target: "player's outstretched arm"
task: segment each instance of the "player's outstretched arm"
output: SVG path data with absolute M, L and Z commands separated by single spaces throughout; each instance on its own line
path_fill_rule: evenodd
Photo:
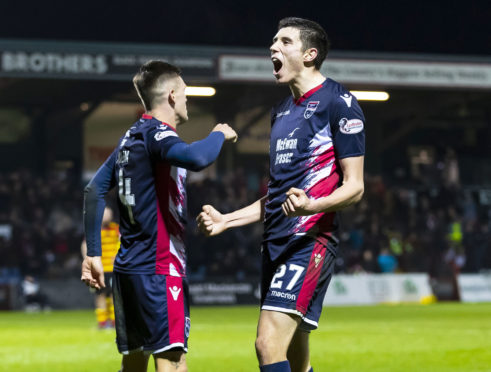
M 340 210 L 361 200 L 364 191 L 363 170 L 364 156 L 352 157 L 344 158 L 339 161 L 343 174 L 343 184 L 331 194 L 329 196 L 317 199 L 312 199 L 308 197 L 304 191 L 300 189 L 292 188 L 286 193 L 287 199 L 282 205 L 283 212 L 290 217 L 299 216 L 303 216 Z
M 100 256 L 93 256 L 95 257 L 86 256 L 82 264 L 82 271 L 81 280 L 88 286 L 98 289 L 105 288 L 104 273 L 101 258 Z
M 160 138 L 151 142 L 152 151 L 161 154 L 162 158 L 167 160 L 173 165 L 185 168 L 194 171 L 199 171 L 205 168 L 215 161 L 219 154 L 224 141 L 231 141 L 235 142 L 237 139 L 237 133 L 227 124 L 217 124 L 211 132 L 209 136 L 199 141 L 188 144 L 180 140 L 173 144 L 170 148 L 160 147 Z
M 228 214 L 222 214 L 210 205 L 203 206 L 202 212 L 198 215 L 197 220 L 199 229 L 207 236 L 215 236 L 230 228 L 241 226 L 260 221 L 263 219 L 264 213 L 264 204 L 267 196 L 265 196 L 248 206 Z

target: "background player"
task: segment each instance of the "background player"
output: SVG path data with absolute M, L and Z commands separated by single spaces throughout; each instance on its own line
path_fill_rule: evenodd
M 223 215 L 211 206 L 205 206 L 197 219 L 200 227 L 208 236 L 216 235 L 229 228 L 243 225 L 264 219 L 264 225 L 261 309 L 256 340 L 256 349 L 261 371 L 311 371 L 309 352 L 309 331 L 317 328 L 323 301 L 331 276 L 337 249 L 337 222 L 335 212 L 360 200 L 363 194 L 364 118 L 356 99 L 340 84 L 320 74 L 320 67 L 327 55 L 328 41 L 325 31 L 315 22 L 298 18 L 286 18 L 280 21 L 277 33 L 270 48 L 275 77 L 278 83 L 288 84 L 293 97 L 288 97 L 273 108 L 271 122 L 272 126 L 270 144 L 270 179 L 267 195 L 249 206 L 231 213 Z
M 101 234 L 101 258 L 104 274 L 104 281 L 107 287 L 96 290 L 95 299 L 95 310 L 97 323 L 99 329 L 110 328 L 114 328 L 115 324 L 114 311 L 114 306 L 112 292 L 112 277 L 114 260 L 120 245 L 119 225 L 113 221 L 113 210 L 106 206 L 103 214 Z M 85 239 L 81 246 L 82 257 L 85 258 L 87 253 L 87 245 Z
M 185 84 L 177 67 L 161 61 L 151 61 L 144 64 L 132 80 L 146 112 L 124 135 L 113 153 L 99 169 L 85 190 L 85 225 L 87 245 L 87 256 L 82 265 L 82 281 L 95 288 L 104 287 L 100 254 L 100 226 L 104 204 L 104 197 L 111 188 L 117 185 L 120 220 L 121 246 L 114 263 L 114 278 L 113 289 L 115 305 L 117 345 L 123 356 L 122 371 L 146 371 L 149 355 L 153 353 L 156 371 L 187 371 L 185 359 L 190 326 L 188 288 L 186 277 L 186 255 L 183 237 L 186 221 L 186 169 L 198 171 L 212 163 L 218 155 L 225 140 L 236 141 L 236 132 L 226 124 L 217 124 L 207 138 L 190 144 L 183 142 L 175 131 L 176 126 L 186 122 L 188 118 L 186 105 Z

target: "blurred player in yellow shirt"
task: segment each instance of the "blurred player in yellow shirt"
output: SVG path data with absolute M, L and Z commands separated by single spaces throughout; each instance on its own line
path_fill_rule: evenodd
M 101 242 L 102 254 L 101 258 L 104 272 L 106 287 L 100 290 L 96 290 L 95 303 L 95 311 L 99 329 L 110 328 L 114 328 L 114 309 L 112 293 L 112 285 L 113 265 L 115 257 L 119 249 L 120 241 L 119 225 L 113 221 L 113 210 L 107 206 L 104 210 L 101 233 Z M 84 240 L 81 247 L 82 254 L 85 259 L 87 249 L 86 240 Z

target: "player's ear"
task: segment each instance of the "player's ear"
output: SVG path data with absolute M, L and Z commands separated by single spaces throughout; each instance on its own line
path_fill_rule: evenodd
M 306 49 L 303 56 L 304 60 L 304 62 L 313 62 L 317 56 L 318 54 L 318 50 L 315 48 L 310 48 Z
M 170 106 L 173 107 L 175 106 L 175 89 L 171 89 L 168 96 L 168 101 Z

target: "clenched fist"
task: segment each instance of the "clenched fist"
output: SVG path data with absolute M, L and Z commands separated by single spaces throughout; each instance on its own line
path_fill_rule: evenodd
M 224 123 L 225 124 L 219 123 L 213 128 L 212 132 L 216 132 L 218 131 L 223 133 L 226 141 L 231 141 L 234 143 L 238 140 L 238 136 L 234 129 L 231 128 L 228 124 Z

